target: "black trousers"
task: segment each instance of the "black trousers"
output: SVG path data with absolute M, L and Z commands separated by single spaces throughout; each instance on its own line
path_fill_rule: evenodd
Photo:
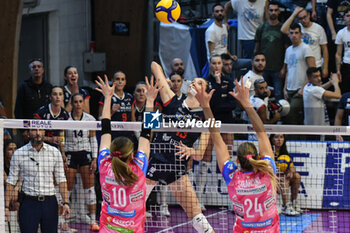
M 19 213 L 19 221 L 21 233 L 37 233 L 39 224 L 40 224 L 42 233 L 57 233 L 58 223 L 58 204 L 55 196 L 49 196 L 51 197 L 46 197 L 44 201 L 36 200 L 25 197 L 23 201 L 20 206 Z
M 342 95 L 343 94 L 350 91 L 350 64 L 344 63 L 341 66 L 342 82 L 340 83 L 339 84 L 341 91 Z

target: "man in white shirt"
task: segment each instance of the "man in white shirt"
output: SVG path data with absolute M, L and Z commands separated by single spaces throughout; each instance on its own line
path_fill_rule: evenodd
M 301 28 L 302 36 L 302 40 L 305 44 L 309 45 L 315 58 L 316 67 L 320 69 L 322 68 L 322 77 L 324 78 L 328 77 L 328 63 L 329 57 L 327 43 L 327 37 L 325 31 L 322 26 L 314 22 L 311 22 L 310 17 L 310 13 L 302 7 L 297 6 L 292 14 L 285 22 L 282 26 L 281 31 L 286 34 L 288 34 L 290 25 L 292 24 L 295 18 L 298 18 Z
M 224 14 L 224 10 L 223 6 L 219 4 L 215 4 L 212 8 L 212 17 L 214 18 L 214 22 L 208 27 L 205 33 L 205 43 L 207 51 L 207 55 L 208 61 L 213 54 L 217 54 L 220 55 L 224 53 L 228 53 L 227 46 L 228 33 L 227 28 L 223 23 Z M 237 59 L 237 57 L 234 58 Z
M 224 20 L 226 25 L 228 27 L 228 18 L 231 8 L 237 12 L 238 26 L 238 39 L 241 44 L 243 52 L 243 58 L 250 58 L 253 56 L 255 44 L 254 40 L 256 31 L 259 26 L 263 23 L 264 18 L 264 14 L 267 8 L 268 1 L 264 0 L 231 0 L 225 4 Z
M 58 149 L 43 142 L 45 133 L 45 130 L 39 129 L 30 129 L 29 134 L 30 142 L 17 150 L 13 155 L 10 166 L 10 172 L 7 181 L 5 200 L 5 214 L 8 219 L 9 211 L 8 207 L 10 203 L 10 198 L 13 194 L 15 185 L 20 177 L 22 185 L 21 189 L 22 197 L 19 213 L 19 219 L 20 229 L 22 233 L 27 233 L 37 232 L 40 222 L 41 232 L 45 233 L 57 232 L 58 222 L 58 206 L 54 184 L 54 179 L 58 185 L 60 193 L 62 197 L 63 215 L 68 219 L 70 215 L 70 211 L 66 180 L 64 170 L 63 160 L 61 154 Z
M 303 98 L 302 100 L 303 89 L 307 82 L 306 71 L 308 67 L 315 67 L 315 59 L 311 50 L 309 46 L 302 42 L 301 37 L 302 39 L 301 27 L 298 23 L 293 23 L 289 29 L 289 37 L 293 45 L 287 48 L 285 56 L 284 65 L 281 72 L 283 76 L 287 75 L 286 76 L 284 88 L 284 98 L 288 100 L 290 104 L 290 110 L 289 114 L 285 117 L 284 122 L 288 124 L 303 124 Z
M 249 84 L 249 93 L 250 97 L 254 95 L 255 94 L 254 87 L 254 82 L 259 79 L 263 79 L 263 77 L 262 75 L 266 65 L 266 61 L 265 56 L 262 52 L 256 52 L 254 55 L 253 59 L 252 57 L 252 70 L 249 70 L 243 77 L 243 81 L 246 86 L 248 82 Z
M 335 98 L 339 99 L 341 96 L 341 92 L 339 86 L 339 81 L 337 73 L 332 73 L 330 80 L 326 83 L 322 85 L 321 75 L 319 69 L 312 67 L 307 70 L 308 82 L 303 91 L 304 111 L 304 125 L 329 125 L 329 117 L 327 111 L 326 105 L 323 98 Z M 325 90 L 332 86 L 334 87 L 334 91 L 329 91 Z

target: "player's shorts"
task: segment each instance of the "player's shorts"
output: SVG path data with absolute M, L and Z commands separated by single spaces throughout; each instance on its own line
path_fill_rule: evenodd
M 146 177 L 147 178 L 151 180 L 158 181 L 163 184 L 168 184 L 172 183 L 183 176 L 187 174 L 187 161 L 185 160 L 176 160 L 176 162 L 171 164 L 167 163 L 151 157 L 149 161 L 149 165 Z
M 67 158 L 68 164 L 68 168 L 77 169 L 80 167 L 84 166 L 88 166 L 91 165 L 92 160 L 93 160 L 91 152 L 83 151 L 80 151 L 76 152 L 65 152 Z

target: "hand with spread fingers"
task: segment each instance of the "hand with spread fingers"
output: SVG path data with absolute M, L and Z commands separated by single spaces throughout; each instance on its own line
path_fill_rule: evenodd
M 196 154 L 196 152 L 194 148 L 190 147 L 188 147 L 180 141 L 180 146 L 176 145 L 175 147 L 180 150 L 174 154 L 180 156 L 180 159 L 185 158 L 187 161 L 191 156 L 195 156 Z

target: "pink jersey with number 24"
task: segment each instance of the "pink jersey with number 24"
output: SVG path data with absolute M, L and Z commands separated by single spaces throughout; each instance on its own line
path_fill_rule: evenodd
M 276 203 L 276 193 L 273 189 L 269 175 L 261 172 L 255 173 L 254 171 L 244 172 L 238 170 L 235 164 L 231 161 L 227 161 L 225 164 L 222 172 L 225 180 L 228 185 L 228 192 L 233 204 L 233 207 L 236 214 L 236 220 L 234 228 L 234 232 L 255 233 L 275 233 L 279 232 L 279 218 Z M 274 161 L 269 159 L 272 164 Z

